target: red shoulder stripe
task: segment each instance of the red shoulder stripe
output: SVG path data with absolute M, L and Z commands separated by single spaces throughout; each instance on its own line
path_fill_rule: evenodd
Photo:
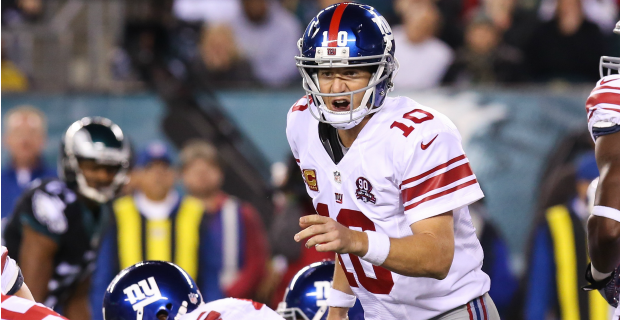
M 589 97 L 586 102 L 586 110 L 588 111 L 593 107 L 597 105 L 602 103 L 620 105 L 620 94 L 616 93 L 606 92 L 602 93 L 600 93 L 594 94 Z
M 421 200 L 417 202 L 411 204 L 405 207 L 405 211 L 412 209 L 418 206 L 423 203 L 440 197 L 451 193 L 466 187 L 477 183 L 477 181 L 478 180 L 474 179 L 454 187 L 446 190 L 442 192 L 432 195 Z
M 427 176 L 441 169 L 445 168 L 454 163 L 464 159 L 467 157 L 464 154 L 454 158 L 443 164 L 437 166 L 421 174 L 405 180 L 401 183 L 401 186 L 415 181 Z
M 421 183 L 413 187 L 402 190 L 403 203 L 413 200 L 413 199 L 424 195 L 434 190 L 444 187 L 464 178 L 474 175 L 468 163 L 464 163 L 456 167 L 455 167 L 448 171 L 428 179 Z

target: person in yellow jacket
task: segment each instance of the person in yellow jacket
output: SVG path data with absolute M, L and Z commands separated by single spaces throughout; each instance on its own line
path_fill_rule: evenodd
M 588 260 L 587 253 L 585 224 L 590 210 L 588 206 L 588 185 L 599 175 L 593 151 L 582 156 L 576 161 L 574 197 L 569 202 L 548 207 L 535 229 L 531 246 L 524 294 L 523 319 L 528 320 L 548 319 L 561 320 L 577 320 L 581 319 L 600 320 L 610 319 L 610 309 L 605 301 L 597 291 L 586 292 L 579 288 L 587 284 L 583 278 Z
M 101 302 L 107 285 L 118 272 L 138 262 L 148 260 L 157 260 L 173 262 L 183 268 L 194 278 L 198 278 L 198 254 L 200 222 L 204 214 L 204 207 L 200 200 L 188 195 L 182 196 L 175 190 L 174 186 L 177 174 L 172 164 L 172 158 L 167 146 L 161 142 L 152 142 L 138 155 L 136 169 L 132 175 L 137 190 L 131 194 L 114 200 L 112 207 L 114 212 L 112 221 L 101 246 L 91 289 L 91 300 L 93 319 L 101 319 Z

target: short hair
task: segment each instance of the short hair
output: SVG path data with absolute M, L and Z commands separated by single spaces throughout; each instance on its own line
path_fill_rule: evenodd
M 218 151 L 214 145 L 204 140 L 190 140 L 182 149 L 180 155 L 180 161 L 181 169 L 185 169 L 188 164 L 197 159 L 201 159 L 213 164 L 222 169 L 222 163 L 219 157 Z
M 11 120 L 15 115 L 21 114 L 28 115 L 32 115 L 36 117 L 40 120 L 41 130 L 42 128 L 43 133 L 47 133 L 47 120 L 45 114 L 39 109 L 31 105 L 20 105 L 8 111 L 5 115 L 3 120 L 3 124 L 5 132 L 9 130 L 10 126 Z

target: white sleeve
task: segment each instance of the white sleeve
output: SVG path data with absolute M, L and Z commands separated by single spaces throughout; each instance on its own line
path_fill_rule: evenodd
M 588 98 L 586 102 L 586 108 L 588 120 L 588 128 L 594 140 L 599 136 L 614 133 L 620 131 L 620 78 L 617 74 L 601 79 Z
M 1 289 L 3 294 L 7 294 L 12 291 L 17 291 L 13 288 L 17 284 L 21 286 L 21 282 L 17 283 L 20 276 L 20 270 L 16 262 L 8 256 L 8 251 L 6 247 L 2 246 L 1 276 Z M 17 290 L 20 288 L 16 288 Z
M 407 220 L 409 224 L 473 203 L 484 196 L 461 145 L 461 141 L 457 134 L 450 131 L 443 131 L 426 138 L 412 146 L 405 153 L 405 167 L 402 182 L 400 186 L 402 199 Z M 421 149 L 423 145 L 427 145 L 425 149 Z

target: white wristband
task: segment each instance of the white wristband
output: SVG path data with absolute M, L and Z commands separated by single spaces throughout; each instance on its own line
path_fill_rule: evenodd
M 369 262 L 374 265 L 378 266 L 382 265 L 388 256 L 390 248 L 390 241 L 389 237 L 385 234 L 372 231 L 365 231 L 368 237 L 368 249 L 367 254 L 360 258 L 364 260 Z
M 608 273 L 603 273 L 595 269 L 594 265 L 592 264 L 591 263 L 591 268 L 592 278 L 596 281 L 600 281 L 608 277 L 612 274 L 613 271 Z
M 351 308 L 355 305 L 356 299 L 357 299 L 355 295 L 350 295 L 341 291 L 337 290 L 333 288 L 330 288 L 329 293 L 327 300 L 327 305 L 330 307 L 334 307 Z
M 618 210 L 614 208 L 603 206 L 594 206 L 592 210 L 592 215 L 600 216 L 604 217 L 620 222 L 620 210 Z

